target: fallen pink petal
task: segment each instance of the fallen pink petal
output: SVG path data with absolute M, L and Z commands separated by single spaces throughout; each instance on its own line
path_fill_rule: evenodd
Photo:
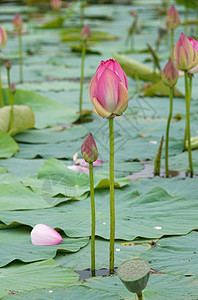
M 33 245 L 44 245 L 42 246 L 51 245 L 55 245 L 60 243 L 64 240 L 63 239 L 59 233 L 49 226 L 42 224 L 38 224 L 32 229 L 31 234 L 31 240 Z

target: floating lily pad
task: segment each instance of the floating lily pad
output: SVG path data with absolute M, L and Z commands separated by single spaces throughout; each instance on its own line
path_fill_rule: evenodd
M 6 158 L 10 157 L 19 150 L 17 143 L 16 143 L 12 137 L 11 137 L 6 133 L 0 130 L 0 158 Z
M 30 230 L 20 227 L 15 229 L 8 229 L 0 230 L 1 249 L 0 252 L 0 267 L 4 266 L 15 260 L 19 260 L 25 262 L 32 262 L 46 259 L 55 258 L 57 251 L 66 252 L 75 252 L 79 251 L 82 247 L 86 246 L 89 241 L 89 238 L 71 239 L 63 236 L 63 240 L 60 244 L 56 245 L 48 246 L 36 246 L 31 243 L 30 234 Z
M 64 41 L 80 41 L 81 39 L 81 30 L 77 28 L 71 28 L 69 29 L 65 29 L 61 31 L 61 40 Z M 94 29 L 91 33 L 90 41 L 106 41 L 115 40 L 119 38 L 117 37 L 112 35 L 107 32 L 94 31 Z
M 75 272 L 70 269 L 64 269 L 59 266 L 55 263 L 53 259 L 27 264 L 25 264 L 18 262 L 12 264 L 6 267 L 0 269 L 1 275 L 1 285 L 0 296 L 1 298 L 11 293 L 14 294 L 23 291 L 29 291 L 40 288 L 51 288 L 57 286 L 61 286 L 70 284 L 77 281 L 79 276 Z

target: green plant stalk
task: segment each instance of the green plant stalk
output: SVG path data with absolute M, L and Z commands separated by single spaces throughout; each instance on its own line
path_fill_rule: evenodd
M 11 108 L 10 113 L 10 121 L 9 126 L 8 133 L 9 135 L 12 131 L 12 129 L 14 121 L 14 93 L 10 93 L 10 104 Z
M 169 136 L 170 122 L 171 122 L 173 107 L 173 87 L 170 87 L 170 103 L 169 114 L 167 122 L 166 132 L 166 136 L 165 153 L 165 165 L 166 173 L 166 177 L 169 177 L 168 159 L 168 152 Z
M 186 112 L 186 123 L 187 131 L 188 149 L 189 165 L 190 169 L 191 177 L 193 176 L 193 166 L 192 161 L 191 146 L 191 142 L 190 137 L 191 139 L 190 128 L 190 101 L 189 97 L 188 82 L 188 73 L 186 69 L 185 71 L 185 94 Z
M 19 61 L 20 67 L 19 71 L 20 79 L 20 83 L 23 83 L 23 55 L 22 40 L 22 35 L 19 31 L 18 35 L 19 43 Z
M 110 253 L 109 261 L 109 265 L 110 273 L 113 274 L 114 272 L 114 251 L 115 231 L 115 201 L 114 182 L 114 127 L 113 120 L 115 120 L 111 117 L 109 117 L 109 135 L 110 155 L 109 171 L 110 175 L 110 250 L 109 255 Z
M 82 106 L 83 90 L 84 74 L 84 63 L 86 51 L 86 41 L 82 41 L 82 52 L 81 67 L 81 72 L 80 87 L 80 91 L 79 104 L 79 108 L 80 120 L 82 117 Z
M 138 298 L 138 300 L 143 300 L 143 296 L 141 291 L 140 293 L 137 294 Z
M 90 189 L 91 207 L 91 243 L 91 266 L 92 276 L 95 276 L 95 208 L 94 191 L 94 187 L 93 170 L 93 163 L 89 163 L 89 171 L 90 185 Z
M 192 89 L 192 80 L 193 76 L 191 75 L 189 78 L 189 110 L 190 108 L 191 99 Z M 186 149 L 186 145 L 187 135 L 187 125 L 185 125 L 185 129 L 184 144 L 184 149 Z
M 174 29 L 171 29 L 171 37 L 170 50 L 170 58 L 172 58 L 173 49 L 174 45 Z
M 84 26 L 84 0 L 80 0 L 81 4 L 80 2 L 80 27 L 83 28 Z
M 3 94 L 2 87 L 1 74 L 1 63 L 0 65 L 0 106 L 3 107 L 4 105 Z
M 11 84 L 10 77 L 10 69 L 7 69 L 7 74 L 8 88 L 9 92 L 10 106 L 12 102 L 12 98 L 10 88 Z

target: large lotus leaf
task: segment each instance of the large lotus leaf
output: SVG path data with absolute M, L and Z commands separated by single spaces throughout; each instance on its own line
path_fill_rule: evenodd
M 3 160 L 0 161 L 1 166 L 3 166 L 7 168 L 9 173 L 10 173 L 16 176 L 20 176 L 24 177 L 30 175 L 36 175 L 38 171 L 38 170 L 43 164 L 46 160 L 42 159 L 32 159 L 26 160 L 28 159 L 22 159 L 13 157 L 11 158 L 10 158 Z
M 42 196 L 35 193 L 29 189 L 19 182 L 13 182 L 11 183 L 5 182 L 0 184 L 0 209 L 2 210 L 6 210 L 27 209 L 38 209 L 42 208 L 51 207 L 51 205 L 44 200 Z
M 23 292 L 3 298 L 7 300 L 29 300 L 33 299 L 38 300 L 44 300 L 48 299 L 53 300 L 63 300 L 66 294 L 68 300 L 80 299 L 85 300 L 89 299 L 98 300 L 111 299 L 109 300 L 128 299 L 133 300 L 137 299 L 137 295 L 129 292 L 117 276 L 105 276 L 107 277 L 98 276 L 89 279 L 82 283 L 74 283 L 67 287 L 54 287 L 49 294 L 49 289 L 37 289 L 27 292 Z M 193 276 L 192 277 L 176 276 L 164 274 L 151 274 L 148 284 L 143 293 L 143 299 L 148 300 L 164 300 L 171 299 L 178 300 L 185 299 L 192 300 L 196 299 L 198 291 L 197 284 L 197 277 Z
M 179 193 L 171 194 L 167 193 L 164 189 L 159 187 L 159 182 L 155 186 L 139 196 L 138 192 L 135 188 L 135 184 L 120 190 L 116 190 L 116 239 L 131 240 L 137 237 L 155 238 L 159 238 L 165 235 L 181 235 L 186 234 L 192 230 L 197 228 L 197 219 L 198 203 L 192 198 L 190 193 L 184 197 Z M 90 235 L 90 197 L 82 201 L 72 201 L 50 209 L 33 210 L 24 212 L 20 211 L 0 211 L 0 220 L 7 225 L 15 222 L 32 226 L 39 223 L 47 223 L 53 228 L 57 227 L 63 229 L 68 237 L 81 237 Z M 95 190 L 96 212 L 96 235 L 109 240 L 109 190 Z M 143 180 L 140 184 L 144 184 Z
M 76 299 L 85 300 L 89 299 L 94 300 L 102 300 L 106 299 L 111 300 L 118 300 L 118 294 L 112 292 L 108 292 L 104 290 L 100 289 L 92 289 L 88 287 L 80 285 L 74 285 L 76 286 L 64 287 L 54 287 L 50 292 L 49 289 L 37 289 L 30 292 L 21 292 L 21 293 L 3 298 L 3 299 L 7 300 L 11 299 L 15 300 L 29 300 L 33 299 L 38 300 L 44 300 L 48 299 L 55 300 L 62 300 L 66 298 L 68 300 L 72 300 Z
M 65 29 L 61 31 L 61 40 L 64 41 L 80 41 L 81 39 L 81 30 L 77 28 L 68 28 L 70 29 Z M 105 32 L 95 31 L 93 30 L 91 33 L 90 41 L 102 41 L 115 40 L 118 38 L 115 36 L 113 36 L 108 33 L 109 32 Z
M 44 29 L 50 29 L 59 28 L 63 25 L 64 19 L 63 17 L 59 16 L 58 17 L 46 23 L 41 27 Z
M 178 276 L 174 276 L 163 274 L 151 274 L 147 286 L 143 292 L 143 299 L 148 300 L 165 300 L 169 299 L 180 300 L 189 299 L 193 300 L 196 299 L 198 292 L 198 284 L 197 286 L 198 277 L 194 276 L 190 277 Z M 117 293 L 121 299 L 129 299 L 133 300 L 137 299 L 137 295 L 129 292 L 117 276 L 112 277 L 106 276 L 108 277 L 97 277 L 89 279 L 83 284 L 93 289 L 95 288 L 105 290 L 109 292 Z
M 48 128 L 40 130 L 29 130 L 22 133 L 16 135 L 15 138 L 18 142 L 28 143 L 33 144 L 58 143 L 66 141 L 70 141 L 71 142 L 75 140 L 79 140 L 79 139 L 84 137 L 88 134 L 88 130 L 84 127 L 79 125 L 79 126 L 70 127 L 66 128 L 59 126 L 61 127 Z
M 8 172 L 8 169 L 5 167 L 0 166 L 0 174 L 3 174 Z
M 64 286 L 78 281 L 79 276 L 73 271 L 69 269 L 62 268 L 55 263 L 53 259 L 27 264 L 17 262 L 10 265 L 6 267 L 0 269 L 1 286 L 0 293 L 1 298 L 6 295 L 13 294 L 23 291 L 29 291 L 40 288 L 46 288 L 48 289 L 57 286 Z
M 55 258 L 57 251 L 66 252 L 75 252 L 79 251 L 82 247 L 86 246 L 89 241 L 89 238 L 71 239 L 63 236 L 63 240 L 60 244 L 56 245 L 48 246 L 39 246 L 31 244 L 30 235 L 30 230 L 19 227 L 15 229 L 4 229 L 0 230 L 1 249 L 0 250 L 0 268 L 15 260 L 19 260 L 25 262 L 32 262 L 46 259 Z
M 152 85 L 152 86 L 145 90 L 144 95 L 146 97 L 152 97 L 156 96 L 163 97 L 169 96 L 170 92 L 170 88 L 164 84 L 160 79 L 159 81 Z M 184 97 L 184 93 L 183 95 L 174 85 L 173 89 L 173 93 L 174 97 Z
M 73 171 L 68 169 L 66 165 L 62 162 L 55 159 L 50 159 L 43 164 L 38 173 L 38 178 L 28 178 L 23 179 L 24 186 L 25 185 L 32 188 L 31 189 L 45 197 L 51 197 L 55 196 L 59 194 L 69 197 L 76 198 L 83 195 L 84 193 L 88 192 L 90 188 L 89 177 L 88 173 Z M 107 179 L 103 174 L 97 173 L 94 177 L 94 182 L 95 188 L 109 188 L 109 179 L 107 173 Z M 115 186 L 119 188 L 129 184 L 129 178 L 115 178 Z
M 186 152 L 188 151 L 177 154 L 176 156 L 172 157 L 169 158 L 169 168 L 170 170 L 183 171 L 185 172 L 186 171 L 189 169 L 188 152 Z M 194 173 L 197 174 L 198 174 L 198 150 L 193 150 L 192 153 L 192 160 L 194 169 Z M 165 161 L 163 159 L 162 161 L 162 167 L 166 166 L 165 165 Z
M 139 62 L 133 59 L 121 54 L 115 53 L 114 56 L 115 60 L 118 61 L 121 66 L 127 75 L 133 77 L 133 78 L 137 78 L 137 77 L 141 80 L 147 81 L 156 82 L 161 79 L 160 71 L 156 70 L 155 73 L 153 68 L 149 66 Z
M 193 275 L 198 275 L 197 265 L 198 261 L 198 253 L 197 249 L 198 233 L 193 231 L 187 235 L 178 237 L 173 237 L 165 238 L 161 239 L 157 242 L 156 247 L 151 248 L 149 251 L 146 252 L 141 256 L 147 259 L 151 262 L 151 267 L 160 271 L 161 272 L 167 273 L 175 275 L 184 275 L 188 276 Z
M 13 121 L 11 126 L 10 128 L 11 116 L 11 106 L 5 106 L 1 108 L 0 109 L 0 130 L 4 131 L 10 135 L 14 135 L 20 132 L 34 127 L 35 121 L 34 114 L 31 108 L 27 106 L 23 105 L 14 105 L 13 110 Z
M 149 249 L 149 244 L 152 240 L 140 240 L 131 242 L 127 242 L 119 240 L 115 240 L 115 267 L 117 267 L 125 260 L 142 255 Z M 91 246 L 91 240 L 88 245 L 79 251 L 75 253 L 58 253 L 55 259 L 57 263 L 64 267 L 68 267 L 77 270 L 85 270 L 90 268 Z M 96 238 L 96 247 L 95 245 L 96 253 L 96 270 L 104 268 L 108 268 L 109 258 L 109 241 L 102 239 Z M 90 273 L 87 271 L 88 275 Z
M 0 158 L 6 158 L 10 157 L 19 150 L 18 146 L 14 139 L 11 137 L 6 133 L 0 130 Z
M 35 128 L 42 128 L 56 125 L 62 123 L 71 123 L 77 120 L 78 116 L 75 110 L 73 109 L 59 104 L 42 96 L 30 91 L 21 90 L 17 89 L 15 96 L 15 105 L 26 105 L 30 107 L 33 111 L 35 115 L 35 122 L 36 120 Z M 5 89 L 3 90 L 5 103 L 8 105 L 9 101 L 9 96 L 8 91 L 9 90 Z M 38 83 L 37 86 L 41 86 Z

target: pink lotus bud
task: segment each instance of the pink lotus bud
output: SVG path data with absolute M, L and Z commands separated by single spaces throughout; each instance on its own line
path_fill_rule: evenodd
M 180 24 L 180 20 L 179 15 L 174 5 L 172 5 L 167 14 L 166 21 L 166 25 L 167 29 L 175 29 Z
M 6 69 L 9 70 L 11 67 L 11 63 L 8 59 L 5 64 Z
M 60 0 L 51 0 L 51 7 L 55 10 L 59 10 L 60 9 L 62 5 L 62 1 Z
M 188 38 L 195 51 L 197 51 L 198 53 L 198 39 L 197 41 L 195 40 L 191 37 Z M 198 63 L 195 67 L 189 70 L 187 71 L 192 74 L 197 73 L 198 73 Z
M 162 79 L 165 85 L 168 85 L 169 87 L 173 87 L 177 82 L 179 75 L 179 73 L 173 61 L 169 58 L 169 60 L 167 64 L 165 66 L 161 74 Z
M 97 69 L 95 74 L 91 81 L 89 88 L 89 96 L 95 108 L 94 110 L 96 114 L 100 115 L 102 117 L 107 117 L 120 115 L 127 109 L 129 96 L 128 95 L 128 81 L 125 73 L 122 69 L 118 62 L 112 59 L 106 61 L 102 61 Z
M 193 48 L 198 52 L 198 39 L 197 41 L 191 37 L 188 38 L 188 39 L 190 42 Z
M 32 244 L 37 245 L 55 245 L 60 243 L 64 240 L 63 239 L 59 233 L 52 228 L 46 225 L 42 224 L 38 224 L 32 229 L 31 234 L 31 238 Z
M 7 41 L 7 34 L 5 30 L 1 27 L 0 28 L 0 50 L 4 47 Z
M 81 33 L 81 38 L 82 40 L 86 40 L 90 39 L 91 35 L 91 32 L 89 24 L 86 24 L 82 30 Z
M 175 62 L 176 66 L 179 70 L 184 70 L 182 71 L 188 70 L 194 67 L 198 64 L 198 53 L 193 47 L 191 43 L 187 37 L 182 33 L 173 50 L 173 58 Z
M 14 27 L 14 30 L 19 33 L 22 31 L 23 25 L 23 21 L 20 15 L 18 14 L 16 14 L 12 22 Z
M 84 159 L 87 163 L 91 163 L 96 161 L 99 155 L 97 147 L 94 139 L 91 133 L 89 133 L 89 134 L 84 140 L 81 146 L 81 152 L 84 158 Z
M 14 83 L 13 82 L 10 86 L 10 92 L 14 94 L 16 92 L 16 88 Z
M 137 17 L 137 11 L 133 10 L 131 10 L 130 13 L 132 16 Z

